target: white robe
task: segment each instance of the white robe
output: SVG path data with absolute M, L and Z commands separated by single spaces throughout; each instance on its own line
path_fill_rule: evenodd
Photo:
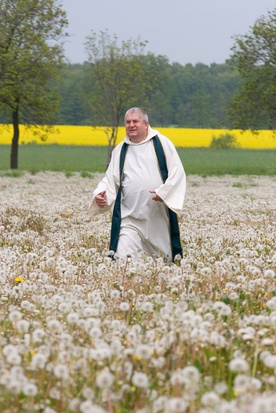
M 121 227 L 117 255 L 123 257 L 129 254 L 135 259 L 139 253 L 144 252 L 150 255 L 165 256 L 171 257 L 171 243 L 169 231 L 169 223 L 167 207 L 178 213 L 183 211 L 186 188 L 186 176 L 182 163 L 174 146 L 170 140 L 149 127 L 147 139 L 139 143 L 134 143 L 126 136 L 124 140 L 129 146 L 127 151 L 123 170 L 122 183 L 121 210 Z M 122 142 L 114 148 L 109 166 L 104 177 L 99 183 L 93 194 L 93 200 L 88 213 L 93 216 L 110 210 L 114 203 L 120 183 L 119 170 L 119 165 Z M 168 179 L 163 183 L 152 139 L 155 135 L 159 136 L 165 154 L 168 172 Z M 95 196 L 106 189 L 107 206 L 103 208 L 98 207 L 95 200 Z M 156 193 L 164 202 L 152 200 L 153 195 L 150 191 L 154 189 Z

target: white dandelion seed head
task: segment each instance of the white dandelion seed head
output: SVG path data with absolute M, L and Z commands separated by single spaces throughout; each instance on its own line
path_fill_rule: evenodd
M 186 402 L 183 398 L 177 397 L 176 397 L 166 400 L 165 405 L 165 410 L 163 410 L 167 413 L 183 413 L 187 411 L 188 405 L 187 400 Z
M 62 296 L 58 294 L 54 294 L 49 301 L 50 301 L 51 304 L 59 304 L 63 302 L 63 298 Z
M 149 383 L 149 381 L 148 376 L 144 373 L 135 371 L 133 374 L 132 379 L 132 384 L 137 387 L 140 388 L 147 388 Z
M 78 322 L 79 320 L 79 314 L 76 312 L 70 312 L 67 316 L 67 320 L 68 324 L 74 324 Z
M 224 381 L 220 381 L 222 382 L 219 382 L 214 385 L 214 389 L 217 394 L 222 395 L 227 393 L 228 389 L 227 383 Z
M 69 313 L 71 309 L 71 304 L 67 302 L 61 302 L 58 306 L 58 310 L 63 313 Z
M 74 398 L 70 400 L 69 401 L 68 408 L 70 412 L 77 413 L 81 410 L 78 409 L 80 408 L 81 400 L 78 398 Z
M 216 312 L 222 316 L 230 316 L 232 311 L 230 306 L 221 301 L 218 301 L 214 303 L 213 308 Z
M 235 358 L 231 360 L 229 364 L 229 369 L 234 372 L 240 372 L 238 373 L 247 372 L 249 369 L 249 365 L 247 361 L 245 359 L 241 358 Z
M 35 397 L 37 395 L 38 391 L 38 390 L 37 386 L 33 383 L 26 383 L 23 387 L 22 391 L 26 396 L 31 397 Z
M 216 346 L 221 348 L 225 347 L 226 341 L 225 337 L 219 333 L 215 331 L 212 331 L 209 338 L 210 343 Z
M 175 386 L 180 385 L 185 383 L 185 378 L 183 374 L 182 370 L 178 370 L 173 372 L 172 373 L 170 378 L 170 382 L 172 386 Z
M 272 311 L 276 311 L 276 296 L 273 297 L 269 300 L 267 301 L 266 306 Z
M 11 377 L 17 378 L 19 380 L 25 379 L 24 370 L 25 369 L 21 366 L 12 366 L 10 370 Z
M 16 324 L 16 328 L 18 329 L 19 333 L 27 333 L 29 331 L 30 323 L 30 322 L 24 319 L 19 320 Z
M 47 406 L 43 411 L 43 413 L 57 413 L 57 411 L 56 410 L 52 408 Z
M 46 354 L 41 353 L 37 353 L 32 356 L 31 364 L 31 368 L 35 370 L 38 369 L 44 369 L 48 359 L 48 355 Z
M 54 269 L 56 265 L 56 261 L 54 257 L 52 257 L 48 258 L 45 262 L 45 268 L 48 270 Z
M 122 352 L 123 346 L 119 338 L 114 338 L 110 344 L 110 353 L 117 355 L 117 356 Z
M 276 313 L 274 310 L 273 314 L 270 315 L 269 320 L 270 322 L 269 323 L 272 327 L 276 327 L 276 314 L 274 313 Z
M 56 387 L 52 387 L 50 390 L 49 394 L 51 398 L 52 398 L 56 400 L 61 400 L 62 395 L 60 389 Z
M 275 277 L 275 271 L 271 269 L 267 269 L 266 271 L 265 269 L 264 276 L 265 278 L 274 279 Z
M 62 331 L 62 325 L 59 320 L 53 319 L 51 319 L 47 321 L 47 324 L 49 331 L 54 333 Z
M 185 378 L 188 382 L 194 383 L 198 383 L 200 379 L 200 373 L 196 367 L 192 366 L 187 366 L 182 369 L 182 373 Z
M 276 409 L 275 410 L 276 402 L 276 396 L 275 394 L 269 395 L 270 394 L 266 395 L 259 395 L 253 399 L 253 400 L 250 406 L 250 413 L 275 413 Z
M 112 330 L 113 331 L 121 331 L 124 325 L 121 320 L 112 320 L 111 324 Z
M 262 386 L 262 381 L 258 379 L 259 378 L 251 377 L 251 387 L 254 392 L 256 391 L 256 392 L 260 390 Z
M 269 337 L 265 338 L 262 340 L 262 345 L 265 346 L 273 346 L 273 345 L 275 342 L 275 340 L 271 338 L 267 338 Z
M 131 328 L 131 330 L 134 334 L 138 336 L 141 332 L 142 331 L 142 327 L 138 324 L 134 324 Z
M 153 409 L 153 413 L 157 413 L 165 411 L 166 405 L 168 398 L 165 396 L 161 396 L 154 400 L 152 407 Z
M 11 377 L 11 375 L 7 372 L 3 372 L 0 377 L 0 383 L 1 385 L 6 386 L 9 381 L 10 381 Z
M 259 355 L 260 360 L 263 362 L 264 362 L 264 360 L 267 356 L 271 356 L 273 354 L 268 350 L 263 350 L 265 351 L 261 351 Z
M 263 362 L 266 367 L 274 369 L 276 368 L 276 355 L 269 354 L 265 357 L 263 357 Z
M 34 343 L 38 343 L 42 342 L 45 336 L 46 336 L 46 332 L 41 328 L 38 328 L 34 330 L 32 334 L 32 339 Z
M 217 410 L 215 410 L 220 412 L 218 413 L 240 413 L 240 409 L 237 408 L 233 402 L 233 401 L 228 402 L 224 401 L 220 403 Z
M 3 347 L 2 351 L 5 356 L 9 356 L 11 353 L 16 354 L 18 354 L 18 347 L 14 345 L 10 344 L 7 344 L 7 345 Z
M 235 301 L 239 298 L 238 294 L 234 291 L 230 292 L 228 296 L 231 301 Z
M 101 361 L 110 358 L 112 353 L 110 349 L 111 348 L 105 347 L 102 348 L 92 349 L 89 350 L 89 358 L 90 358 L 97 361 Z
M 152 347 L 146 344 L 141 344 L 137 346 L 134 353 L 135 355 L 136 356 L 142 359 L 143 359 L 147 360 L 151 358 L 153 351 Z
M 149 313 L 153 312 L 154 307 L 153 303 L 152 303 L 148 301 L 147 301 L 143 303 L 141 307 L 141 310 L 145 312 L 151 312 Z
M 200 269 L 200 274 L 207 277 L 211 275 L 212 271 L 210 267 L 204 267 Z
M 121 311 L 125 312 L 129 311 L 130 307 L 130 304 L 127 302 L 122 302 L 119 307 Z
M 13 394 L 17 394 L 21 393 L 22 389 L 22 382 L 14 378 L 11 378 L 13 379 L 7 381 L 6 388 L 9 392 Z
M 113 383 L 114 379 L 114 377 L 112 373 L 110 372 L 108 368 L 105 369 L 97 374 L 96 379 L 96 386 L 102 389 L 106 389 L 111 387 Z
M 95 392 L 93 388 L 89 387 L 85 387 L 82 391 L 82 394 L 85 399 L 89 400 L 93 400 L 95 395 Z
M 92 317 L 85 320 L 84 321 L 80 320 L 83 326 L 84 330 L 88 333 L 91 329 L 91 328 L 96 327 L 100 327 L 101 323 L 101 319 Z
M 20 320 L 21 320 L 23 316 L 21 312 L 17 310 L 14 310 L 9 313 L 8 318 L 11 322 L 16 323 Z
M 110 291 L 110 298 L 114 300 L 116 300 L 120 298 L 121 294 L 121 292 L 119 291 L 120 290 L 114 289 Z
M 94 404 L 89 400 L 85 400 L 87 401 L 82 402 L 79 407 L 81 413 L 106 413 L 106 410 L 99 406 Z
M 251 386 L 251 382 L 250 377 L 244 374 L 239 374 L 235 377 L 234 382 L 234 390 L 238 396 L 246 393 L 249 391 L 250 391 Z
M 69 379 L 69 370 L 67 365 L 63 364 L 57 364 L 54 368 L 53 372 L 56 378 L 64 380 Z
M 22 357 L 17 353 L 13 353 L 9 354 L 6 358 L 7 362 L 12 365 L 20 365 L 22 361 Z
M 83 316 L 84 318 L 95 317 L 99 316 L 99 313 L 97 309 L 91 306 L 88 307 L 88 306 L 83 309 Z
M 212 391 L 211 391 L 204 393 L 201 398 L 201 401 L 204 406 L 209 407 L 213 407 L 217 406 L 220 401 L 220 398 L 218 394 Z
M 35 309 L 35 305 L 29 301 L 27 300 L 22 300 L 21 304 L 20 305 L 21 308 L 27 311 L 33 311 Z
M 96 309 L 100 315 L 104 314 L 104 313 L 106 310 L 106 303 L 105 305 L 104 301 L 100 300 L 96 302 L 95 305 Z
M 95 326 L 91 328 L 89 332 L 90 337 L 94 338 L 92 339 L 101 338 L 103 334 L 103 333 L 100 327 Z

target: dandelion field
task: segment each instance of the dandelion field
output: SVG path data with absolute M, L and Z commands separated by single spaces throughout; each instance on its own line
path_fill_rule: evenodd
M 0 221 L 0 412 L 8 413 L 276 413 L 276 268 L 275 205 L 276 177 L 241 176 L 203 177 L 189 174 L 185 210 L 179 218 L 184 257 L 172 265 L 157 257 L 143 257 L 137 262 L 111 261 L 108 257 L 110 215 L 106 214 L 90 219 L 87 214 L 92 191 L 101 177 L 99 172 L 88 178 L 76 173 L 69 177 L 57 172 L 40 172 L 34 175 L 26 173 L 19 177 L 1 176 Z

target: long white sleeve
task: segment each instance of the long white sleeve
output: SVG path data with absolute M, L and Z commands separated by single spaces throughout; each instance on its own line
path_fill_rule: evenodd
M 155 190 L 157 194 L 166 204 L 172 210 L 177 213 L 182 213 L 184 206 L 184 202 L 186 190 L 186 175 L 180 158 L 173 144 L 165 137 L 161 135 L 158 135 L 161 141 L 165 153 L 168 172 L 168 177 L 165 183 Z
M 111 158 L 110 163 L 104 177 L 99 183 L 94 191 L 92 195 L 92 202 L 88 210 L 88 213 L 91 217 L 105 212 L 109 211 L 112 207 L 116 198 L 119 185 L 119 162 L 121 147 L 121 143 L 113 150 Z M 101 208 L 97 206 L 95 196 L 105 190 L 106 192 L 107 207 Z

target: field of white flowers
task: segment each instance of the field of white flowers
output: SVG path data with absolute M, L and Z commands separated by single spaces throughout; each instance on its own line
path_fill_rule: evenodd
M 35 175 L 27 174 L 17 178 L 0 176 L 0 413 L 276 413 L 276 231 L 276 177 L 209 177 L 189 176 L 185 211 L 179 218 L 185 257 L 172 265 L 154 257 L 143 257 L 138 263 L 113 261 L 108 258 L 110 214 L 91 219 L 86 215 L 92 192 L 100 176 L 82 177 L 78 174 L 68 177 L 61 173 L 42 172 Z

